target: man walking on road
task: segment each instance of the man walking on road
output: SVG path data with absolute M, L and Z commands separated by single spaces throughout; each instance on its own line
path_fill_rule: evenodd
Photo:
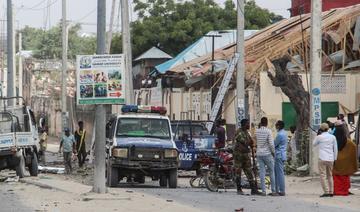
M 78 155 L 77 154 L 78 159 L 79 167 L 82 167 L 85 162 L 87 154 L 86 150 L 85 141 L 86 132 L 84 129 L 84 123 L 81 121 L 78 122 L 78 127 L 79 127 L 77 131 L 75 131 L 76 148 Z
M 72 153 L 76 154 L 75 141 L 74 137 L 70 132 L 69 128 L 65 128 L 64 131 L 65 134 L 62 137 L 60 142 L 59 153 L 61 153 L 61 149 L 63 149 L 63 155 L 64 159 L 65 171 L 66 174 L 70 174 L 72 170 L 71 161 Z
M 283 121 L 279 120 L 275 125 L 278 132 L 274 142 L 275 146 L 275 188 L 277 193 L 281 196 L 285 196 L 285 182 L 284 165 L 285 160 L 286 162 L 287 157 L 287 153 L 286 153 L 288 137 L 286 131 L 284 130 L 285 124 Z
M 233 152 L 235 167 L 237 171 L 236 183 L 237 187 L 237 193 L 241 195 L 244 194 L 242 190 L 241 183 L 241 171 L 243 170 L 249 182 L 251 190 L 251 195 L 262 195 L 262 193 L 258 191 L 254 178 L 254 175 L 251 166 L 251 162 L 250 153 L 255 146 L 254 142 L 251 137 L 248 131 L 250 128 L 250 124 L 248 119 L 242 119 L 241 122 L 241 128 L 239 129 L 235 138 L 234 152 Z
M 320 131 L 321 133 L 317 136 L 313 142 L 313 146 L 319 146 L 319 159 L 318 163 L 320 178 L 321 185 L 323 189 L 324 194 L 319 197 L 332 197 L 334 192 L 333 171 L 333 166 L 334 162 L 337 158 L 338 150 L 336 137 L 328 132 L 329 131 L 329 127 L 327 123 L 323 123 L 320 127 Z
M 268 124 L 268 120 L 266 117 L 262 117 L 260 123 L 260 128 L 256 129 L 255 133 L 256 137 L 257 151 L 257 160 L 259 165 L 260 171 L 260 175 L 261 187 L 263 195 L 266 195 L 265 176 L 266 171 L 265 166 L 266 165 L 269 171 L 270 178 L 271 184 L 271 189 L 272 193 L 268 195 L 277 196 L 275 186 L 274 163 L 274 156 L 275 152 L 274 147 L 274 142 L 271 131 L 268 127 L 267 129 Z

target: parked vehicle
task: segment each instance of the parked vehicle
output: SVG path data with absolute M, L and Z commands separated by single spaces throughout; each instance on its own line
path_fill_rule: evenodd
M 188 120 L 186 121 L 171 121 L 171 128 L 175 135 L 175 142 L 177 147 L 179 151 L 179 159 L 180 163 L 179 165 L 179 169 L 184 170 L 195 170 L 199 171 L 200 167 L 198 156 L 202 151 L 214 151 L 216 136 L 210 135 L 205 126 L 204 122 Z
M 236 174 L 236 169 L 234 166 L 233 157 L 231 148 L 225 148 L 217 151 L 215 155 L 206 156 L 208 155 L 202 156 L 202 161 L 205 161 L 205 165 L 201 167 L 204 174 L 204 180 L 206 188 L 210 191 L 215 192 L 220 188 L 234 187 Z
M 173 139 L 169 118 L 165 115 L 167 110 L 163 107 L 143 107 L 131 105 L 126 105 L 122 107 L 122 114 L 111 118 L 107 125 L 107 184 L 111 187 L 118 185 L 119 181 L 126 177 L 128 181 L 133 180 L 139 183 L 145 183 L 145 176 L 149 176 L 154 180 L 158 180 L 161 187 L 177 188 L 178 152 Z
M 22 97 L 10 97 L 8 98 L 0 98 L 0 105 L 2 105 L 0 112 L 0 170 L 7 169 L 11 169 L 16 170 L 16 174 L 21 178 L 25 177 L 26 168 L 27 166 L 31 176 L 37 176 L 38 172 L 38 156 L 39 144 L 38 133 L 34 115 L 29 106 L 21 106 L 15 104 Z M 15 106 L 8 106 L 10 101 L 14 101 Z

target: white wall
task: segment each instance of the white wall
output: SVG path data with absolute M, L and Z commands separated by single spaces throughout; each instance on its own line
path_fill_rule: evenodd
M 286 95 L 281 92 L 280 88 L 277 88 L 272 85 L 270 80 L 268 77 L 266 72 L 260 72 L 260 93 L 261 109 L 265 112 L 266 116 L 272 118 L 276 118 L 280 119 L 282 115 L 282 102 L 290 102 Z M 352 111 L 356 111 L 358 109 L 360 101 L 360 73 L 353 72 L 349 73 L 336 74 L 335 76 L 345 76 L 346 84 L 345 89 L 343 93 L 326 93 L 322 92 L 321 99 L 322 102 L 336 101 L 343 105 L 347 108 Z M 301 74 L 304 88 L 307 89 L 305 74 Z M 340 107 L 339 109 L 340 113 L 344 113 Z M 322 76 L 329 76 L 327 73 Z

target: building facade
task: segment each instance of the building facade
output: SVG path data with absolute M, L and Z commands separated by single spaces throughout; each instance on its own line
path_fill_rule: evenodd
M 346 114 L 348 112 L 354 112 L 358 110 L 360 106 L 360 71 L 347 71 L 345 72 L 338 73 L 333 76 L 323 73 L 321 79 L 321 88 L 322 116 L 323 122 L 329 118 L 335 117 L 340 113 Z M 270 120 L 270 122 L 274 122 L 277 120 L 284 120 L 287 128 L 296 123 L 296 114 L 287 96 L 283 93 L 279 87 L 274 87 L 271 82 L 266 72 L 260 72 L 260 98 L 261 108 L 263 112 Z M 305 90 L 308 90 L 310 85 L 306 83 L 309 82 L 309 75 L 307 81 L 305 73 L 300 74 Z
M 290 11 L 291 17 L 294 16 L 296 16 L 302 14 L 310 13 L 311 11 L 311 0 L 292 0 L 292 7 L 291 5 Z M 358 4 L 360 4 L 360 0 L 322 0 L 322 5 L 323 11 L 325 11 L 336 8 L 346 7 Z

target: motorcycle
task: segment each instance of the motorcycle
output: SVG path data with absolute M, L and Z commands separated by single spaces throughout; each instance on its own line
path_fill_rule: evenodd
M 230 187 L 234 187 L 235 183 L 236 173 L 236 169 L 234 166 L 233 156 L 232 153 L 232 149 L 228 148 L 224 148 L 218 150 L 215 154 L 210 156 L 208 155 L 200 155 L 200 163 L 202 167 L 201 169 L 203 173 L 205 185 L 208 190 L 213 192 L 217 192 L 221 188 L 225 189 Z

